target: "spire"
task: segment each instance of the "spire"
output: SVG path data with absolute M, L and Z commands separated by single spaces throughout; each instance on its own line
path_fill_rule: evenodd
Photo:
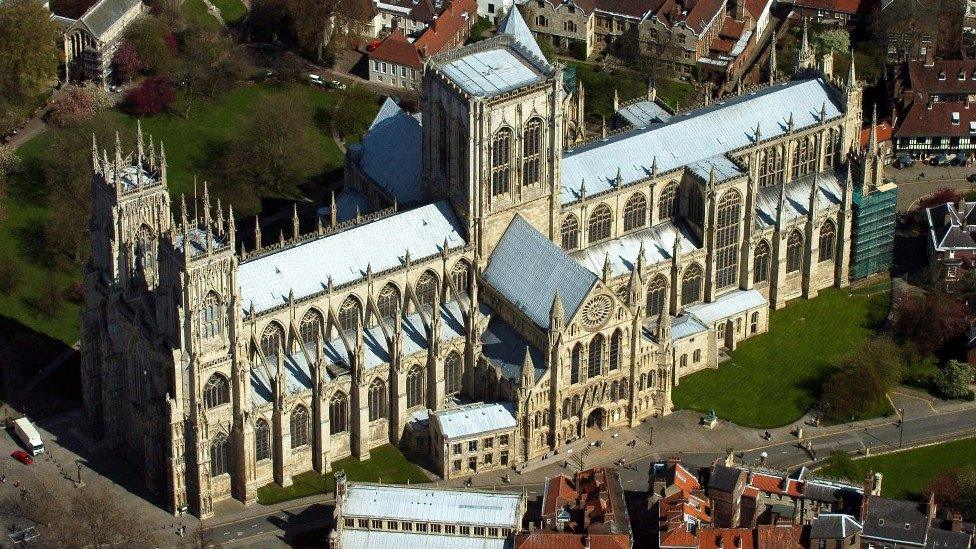
M 336 207 L 335 192 L 333 191 L 330 198 L 330 227 L 334 229 L 337 225 L 337 216 Z
M 236 225 L 234 217 L 233 207 L 231 203 L 228 210 L 228 231 L 227 229 L 228 240 L 232 251 L 236 250 Z
M 99 157 L 97 147 L 97 141 L 94 132 L 92 134 L 91 157 L 93 170 L 96 174 L 101 173 L 101 168 L 99 164 Z
M 757 121 L 757 125 L 754 132 L 754 143 L 758 144 L 761 140 L 761 123 Z
M 143 134 L 141 126 L 141 119 L 137 119 L 136 153 L 136 157 L 135 161 L 136 165 L 141 165 L 144 159 L 144 143 Z
M 604 284 L 609 284 L 610 280 L 612 276 L 612 270 L 609 252 L 607 252 L 605 256 L 605 261 L 603 267 L 603 280 Z
M 586 187 L 585 180 L 584 178 L 581 182 L 580 191 L 580 199 L 581 201 L 586 199 Z
M 160 169 L 160 175 L 162 183 L 166 186 L 167 180 L 167 163 L 165 149 L 164 145 L 162 141 L 160 141 L 160 159 L 159 163 Z
M 299 218 L 297 210 L 297 203 L 293 205 L 293 220 L 292 218 L 293 228 L 292 235 L 293 239 L 297 239 L 300 233 L 300 229 Z
M 737 81 L 736 86 L 736 95 L 742 95 L 743 91 L 742 84 L 742 80 L 741 78 Z
M 657 333 L 656 334 L 658 342 L 661 343 L 670 340 L 671 328 L 671 318 L 668 310 L 670 301 L 670 287 L 666 284 L 664 291 L 664 297 L 662 301 L 662 309 L 659 311 L 647 311 L 647 316 L 658 315 Z
M 786 196 L 786 184 L 782 182 L 781 187 L 781 191 L 778 205 L 777 214 L 777 230 L 781 230 L 784 228 L 785 220 Z
M 620 102 L 619 93 L 617 89 L 618 88 L 614 88 L 613 105 L 613 109 L 615 114 L 620 108 Z
M 602 139 L 606 140 L 608 137 L 608 129 L 607 125 L 606 116 L 602 117 L 602 127 L 601 131 L 602 135 Z
M 850 63 L 848 75 L 847 80 L 847 90 L 850 91 L 854 89 L 857 84 L 855 68 L 855 60 L 853 48 L 850 53 Z
M 261 229 L 258 216 L 255 214 L 254 221 L 255 245 L 255 251 L 260 251 L 262 247 L 262 238 Z
M 655 82 L 653 76 L 648 79 L 647 94 L 647 100 L 653 103 L 656 101 L 656 91 Z
M 681 243 L 682 235 L 676 231 L 675 234 L 675 239 L 673 244 L 672 257 L 674 264 L 678 264 L 680 260 L 681 254 Z
M 877 155 L 878 151 L 877 134 L 877 104 L 875 103 L 872 109 L 872 115 L 867 154 L 873 156 Z
M 789 133 L 793 133 L 795 129 L 795 124 L 793 111 L 791 109 L 790 113 L 789 118 L 787 121 L 787 132 Z
M 553 298 L 550 313 L 550 329 L 562 329 L 564 322 L 564 308 L 562 300 L 558 290 L 557 290 Z
M 185 199 L 185 194 L 181 193 L 180 197 L 181 205 L 180 203 L 181 219 L 181 225 L 184 231 L 186 231 L 188 227 L 188 220 L 187 207 Z
M 207 244 L 207 249 L 211 251 L 213 243 L 212 234 L 211 212 L 208 187 L 206 180 L 204 183 L 204 193 L 203 197 L 204 205 L 204 226 Z
M 776 54 L 777 34 L 774 29 L 770 44 L 769 64 L 768 71 L 768 82 L 770 86 L 776 81 Z
M 525 355 L 522 367 L 521 376 L 521 388 L 528 389 L 534 386 L 535 376 L 535 368 L 532 359 L 529 345 L 526 345 L 525 350 Z
M 651 171 L 652 173 L 652 178 L 656 178 L 658 173 L 658 163 L 656 157 L 656 155 L 654 155 L 652 161 Z
M 800 55 L 805 56 L 809 50 L 808 29 L 808 19 L 804 16 L 803 22 L 801 42 L 800 49 Z
M 122 189 L 122 156 L 119 132 L 116 130 L 115 137 L 115 154 L 113 175 L 116 187 L 116 193 L 121 195 Z
M 157 164 L 157 160 L 154 142 L 151 135 L 150 135 L 148 139 L 148 161 L 150 169 L 155 169 Z
M 618 165 L 615 180 L 615 184 L 618 189 L 622 186 L 622 180 L 621 169 Z
M 645 241 L 641 240 L 640 246 L 636 260 L 636 265 L 635 269 L 639 274 L 643 274 L 645 265 L 645 251 L 644 242 Z
M 216 210 L 217 214 L 216 231 L 219 236 L 223 236 L 225 229 L 225 221 L 221 203 L 220 199 L 218 197 L 217 202 Z
M 827 117 L 826 110 L 826 104 L 823 100 L 820 112 L 820 121 L 821 123 L 825 122 Z

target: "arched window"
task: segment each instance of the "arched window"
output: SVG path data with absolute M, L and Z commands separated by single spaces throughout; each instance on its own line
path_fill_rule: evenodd
M 758 324 L 759 312 L 753 312 L 750 317 L 750 333 L 755 334 L 758 330 Z
M 425 271 L 418 280 L 415 286 L 415 292 L 417 300 L 421 306 L 432 306 L 434 302 L 437 291 L 437 280 L 435 275 L 430 271 Z
M 445 394 L 449 395 L 460 392 L 462 387 L 462 361 L 459 353 L 452 351 L 445 359 L 444 365 L 445 375 Z
M 835 224 L 829 219 L 824 221 L 824 222 L 820 229 L 819 246 L 819 262 L 834 260 L 835 229 Z
M 665 313 L 667 305 L 665 299 L 668 282 L 664 276 L 658 275 L 649 283 L 648 287 L 646 305 L 646 315 L 648 317 Z
M 571 401 L 568 397 L 563 401 L 562 412 L 562 419 L 566 420 L 570 418 L 571 412 Z
M 626 201 L 624 212 L 624 230 L 628 231 L 646 226 L 647 221 L 647 201 L 645 197 L 642 193 L 635 193 Z
M 679 363 L 680 367 L 683 368 L 687 367 L 688 363 L 688 355 L 686 354 L 682 354 L 680 358 Z
M 155 262 L 155 251 L 153 243 L 154 239 L 152 230 L 147 224 L 141 224 L 136 233 L 135 251 L 136 269 L 138 274 L 142 275 L 147 272 L 152 272 Z
M 579 246 L 580 229 L 578 220 L 575 215 L 570 214 L 563 219 L 561 227 L 561 237 L 562 247 L 566 250 L 576 250 Z
M 407 403 L 408 408 L 417 406 L 423 403 L 423 371 L 419 366 L 415 366 L 408 372 L 406 381 Z
M 571 21 L 566 21 L 564 24 L 564 31 L 573 33 L 577 32 L 577 26 L 575 22 Z
M 671 181 L 662 190 L 659 198 L 658 209 L 658 220 L 663 221 L 672 218 L 676 212 L 677 198 L 677 190 L 678 186 L 676 181 Z
M 693 264 L 686 270 L 682 279 L 682 287 L 681 302 L 683 306 L 691 304 L 701 300 L 702 280 L 702 273 L 701 269 L 697 264 Z
M 369 421 L 373 421 L 387 417 L 387 400 L 385 383 L 377 377 L 371 384 L 368 391 L 368 405 Z
M 622 355 L 621 356 L 622 346 L 622 333 L 618 328 L 612 335 L 610 340 L 609 357 L 609 370 L 617 370 L 620 368 Z
M 762 152 L 760 158 L 759 179 L 758 177 L 759 187 L 765 187 L 774 185 L 783 181 L 784 164 L 782 147 L 772 147 Z
M 442 104 L 438 104 L 436 108 L 436 121 L 438 125 L 438 165 L 440 172 L 445 179 L 449 179 L 451 162 L 450 155 L 450 128 L 448 116 L 446 110 Z
M 341 392 L 335 392 L 330 400 L 330 433 L 335 434 L 347 431 L 348 398 L 345 393 Z
M 258 419 L 255 425 L 254 433 L 255 441 L 255 460 L 259 461 L 271 458 L 270 433 L 269 423 L 263 419 Z
M 753 277 L 754 283 L 765 282 L 769 280 L 770 260 L 770 245 L 764 240 L 757 245 L 754 254 Z
M 455 264 L 451 271 L 451 279 L 455 288 L 460 295 L 469 296 L 469 288 L 470 266 L 466 261 L 462 259 Z
M 656 386 L 656 374 L 654 371 L 650 371 L 648 375 L 648 381 L 647 386 L 648 388 L 652 388 Z
M 207 382 L 204 388 L 204 405 L 207 410 L 219 405 L 229 403 L 229 382 L 224 376 L 218 373 L 214 373 Z
M 272 322 L 262 331 L 261 342 L 261 350 L 264 355 L 270 362 L 274 362 L 277 356 L 284 348 L 284 330 L 282 326 L 276 322 Z
M 527 186 L 539 183 L 541 178 L 542 121 L 538 118 L 533 118 L 527 124 L 523 134 L 523 160 L 522 185 Z
M 577 343 L 572 352 L 571 363 L 571 384 L 575 384 L 581 382 L 582 354 L 582 344 Z
M 602 334 L 597 334 L 591 341 L 589 346 L 588 361 L 588 369 L 587 374 L 588 378 L 599 376 L 602 372 L 604 347 L 604 338 Z
M 229 445 L 226 436 L 222 434 L 218 434 L 210 445 L 211 469 L 211 477 L 216 477 L 220 475 L 228 473 L 229 457 Z
M 574 415 L 581 413 L 581 403 L 579 395 L 574 395 L 572 399 L 572 412 Z
M 612 213 L 609 207 L 603 204 L 601 204 L 595 208 L 588 221 L 588 243 L 593 244 L 611 237 L 611 225 Z
M 791 273 L 799 271 L 802 265 L 803 245 L 803 235 L 797 230 L 793 230 L 790 234 L 787 241 L 787 272 Z
M 323 324 L 324 324 L 321 313 L 315 309 L 311 309 L 302 316 L 299 325 L 299 332 L 302 340 L 306 346 L 314 345 L 317 337 L 321 337 Z
M 704 203 L 702 191 L 696 184 L 689 183 L 684 186 L 688 205 L 687 216 L 688 220 L 699 226 L 703 226 L 704 220 Z
M 310 431 L 308 410 L 304 406 L 298 405 L 292 412 L 290 418 L 291 440 L 291 448 L 297 448 L 303 446 L 308 445 L 310 441 Z
M 377 301 L 377 307 L 382 318 L 394 318 L 400 311 L 400 290 L 392 283 L 388 283 L 383 287 L 378 296 Z
M 815 138 L 812 136 L 798 140 L 794 152 L 793 159 L 792 176 L 794 179 L 814 172 L 816 165 L 816 153 Z
M 222 324 L 220 298 L 215 292 L 209 292 L 202 303 L 199 311 L 200 327 L 201 336 L 205 341 L 220 336 Z
M 455 163 L 456 174 L 452 181 L 456 188 L 462 189 L 466 188 L 468 180 L 468 133 L 466 128 L 462 122 L 458 121 L 456 126 Z
M 738 260 L 739 246 L 739 224 L 741 209 L 741 197 L 737 189 L 730 189 L 723 195 L 718 204 L 716 223 L 716 287 L 721 290 L 737 283 L 739 264 Z
M 696 349 L 693 353 L 692 358 L 693 363 L 699 363 L 701 359 L 701 351 L 700 349 Z
M 492 196 L 498 196 L 510 192 L 511 174 L 511 152 L 512 130 L 506 128 L 502 128 L 495 133 L 492 143 L 491 157 L 492 161 L 491 166 L 491 192 Z
M 825 154 L 825 169 L 829 170 L 833 168 L 835 163 L 836 143 L 839 132 L 835 132 L 833 129 L 829 129 L 826 135 L 827 140 Z
M 337 315 L 339 327 L 345 332 L 356 330 L 357 323 L 361 321 L 362 317 L 362 309 L 359 301 L 354 295 L 348 295 L 340 305 Z
M 610 392 L 610 401 L 617 401 L 619 397 L 619 383 L 616 379 L 611 383 Z

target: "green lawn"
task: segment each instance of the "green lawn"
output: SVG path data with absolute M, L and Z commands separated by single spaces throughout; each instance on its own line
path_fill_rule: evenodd
M 185 0 L 183 4 L 183 15 L 189 21 L 194 22 L 202 27 L 214 30 L 219 30 L 222 26 L 218 20 L 210 13 L 209 13 L 203 0 Z
M 332 463 L 333 473 L 321 475 L 313 471 L 302 473 L 293 477 L 293 485 L 283 488 L 273 482 L 258 489 L 258 499 L 261 504 L 269 505 L 321 493 L 328 493 L 334 490 L 334 471 L 344 471 L 350 481 L 371 482 L 380 482 L 388 484 L 412 484 L 429 482 L 428 478 L 418 466 L 410 462 L 393 445 L 384 445 L 370 451 L 370 460 L 360 461 L 353 457 L 348 457 Z
M 585 63 L 566 61 L 576 67 L 578 80 L 584 85 L 586 100 L 586 111 L 588 115 L 610 118 L 613 114 L 613 101 L 614 89 L 618 92 L 621 103 L 647 96 L 647 80 L 636 72 L 617 70 L 604 71 Z M 688 107 L 694 95 L 694 87 L 686 83 L 662 79 L 656 79 L 656 87 L 659 98 L 673 108 L 680 106 Z
M 220 11 L 225 24 L 233 24 L 242 20 L 246 13 L 246 9 L 243 3 L 239 0 L 211 0 L 212 2 Z
M 883 474 L 882 495 L 891 498 L 920 500 L 925 487 L 936 476 L 945 471 L 960 467 L 973 465 L 976 454 L 976 439 L 965 439 L 907 451 L 852 460 L 852 471 L 845 472 L 830 466 L 817 470 L 816 473 L 831 477 L 855 476 L 850 480 L 861 482 L 869 469 Z
M 704 412 L 714 409 L 720 418 L 740 425 L 758 428 L 770 428 L 789 424 L 800 418 L 815 402 L 821 381 L 830 368 L 830 361 L 852 350 L 872 333 L 868 320 L 870 298 L 862 294 L 850 295 L 851 291 L 829 288 L 813 300 L 797 299 L 783 309 L 770 312 L 770 332 L 745 340 L 718 369 L 696 373 L 680 380 L 680 385 L 673 389 L 673 400 L 676 407 Z

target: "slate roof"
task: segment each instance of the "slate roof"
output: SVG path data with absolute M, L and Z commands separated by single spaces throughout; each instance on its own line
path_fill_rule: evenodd
M 710 325 L 720 320 L 760 307 L 768 305 L 766 298 L 756 290 L 735 290 L 721 296 L 710 302 L 704 302 L 686 307 L 685 312 L 693 316 L 703 324 Z
M 667 122 L 673 115 L 661 106 L 654 102 L 648 101 L 640 101 L 621 107 L 616 114 L 629 123 L 637 127 L 643 127 L 653 123 Z
M 928 527 L 924 504 L 908 501 L 891 499 L 878 496 L 867 496 L 867 516 L 863 523 L 863 537 L 873 539 L 914 544 L 920 546 L 924 544 Z
M 925 546 L 926 549 L 970 549 L 973 536 L 966 532 L 955 532 L 931 527 L 928 531 L 928 536 Z
M 524 363 L 526 347 L 529 349 L 535 370 L 535 381 L 538 382 L 547 370 L 547 363 L 544 353 L 526 340 L 519 332 L 497 315 L 493 315 L 482 336 L 482 354 L 499 368 L 505 378 L 519 386 L 521 379 L 521 373 Z
M 516 493 L 467 491 L 356 483 L 348 483 L 346 497 L 342 504 L 343 517 L 363 517 L 382 519 L 491 526 L 516 530 L 520 527 L 523 495 Z
M 727 467 L 721 464 L 718 464 L 711 469 L 707 484 L 709 490 L 713 489 L 728 493 L 733 493 L 740 479 L 744 474 L 741 469 L 733 467 Z
M 440 424 L 440 432 L 448 439 L 457 439 L 502 430 L 514 429 L 517 424 L 515 417 L 515 407 L 513 403 L 506 402 L 504 403 L 482 403 L 434 412 L 430 413 L 432 420 Z
M 844 539 L 846 537 L 862 530 L 861 525 L 852 517 L 848 515 L 839 513 L 822 513 L 812 522 L 810 535 L 811 539 Z
M 545 56 L 524 20 L 519 10 L 513 7 L 509 11 L 504 20 L 498 25 L 498 32 L 512 36 L 531 54 L 543 62 L 545 62 Z
M 635 268 L 642 243 L 644 248 L 645 261 L 649 266 L 665 261 L 671 261 L 676 236 L 681 235 L 681 253 L 685 254 L 701 248 L 702 244 L 699 238 L 684 219 L 680 219 L 676 222 L 669 220 L 654 226 L 626 234 L 614 239 L 572 253 L 571 257 L 596 275 L 601 276 L 606 258 L 609 253 L 611 268 L 611 272 L 614 277 L 629 273 Z
M 557 290 L 564 306 L 564 323 L 569 323 L 597 281 L 597 277 L 571 258 L 560 248 L 534 228 L 521 215 L 516 214 L 492 254 L 484 274 L 485 281 L 540 327 L 548 327 L 550 311 Z
M 612 136 L 605 140 L 597 140 L 565 153 L 562 164 L 562 200 L 564 204 L 574 202 L 580 198 L 581 182 L 585 180 L 589 196 L 614 188 L 618 168 L 625 186 L 649 178 L 653 161 L 657 160 L 659 173 L 664 173 L 753 144 L 755 129 L 759 124 L 762 140 L 777 137 L 787 132 L 789 116 L 793 115 L 794 129 L 798 131 L 821 123 L 820 111 L 823 104 L 828 119 L 839 116 L 842 112 L 826 82 L 819 78 L 793 81 L 765 88 L 675 116 L 666 122 L 635 129 Z
M 422 136 L 421 121 L 416 117 L 408 115 L 391 98 L 387 98 L 360 143 L 349 148 L 354 151 L 362 151 L 359 165 L 363 172 L 390 196 L 395 198 L 400 206 L 419 203 L 424 197 L 421 189 L 422 153 Z
M 535 66 L 513 48 L 502 47 L 483 51 L 477 51 L 449 61 L 439 67 L 440 71 L 470 95 L 481 97 L 492 97 L 542 81 L 546 78 Z
M 966 202 L 963 207 L 965 212 L 962 216 L 957 210 L 958 206 L 951 203 L 946 203 L 926 208 L 926 217 L 933 246 L 936 251 L 955 250 L 962 250 L 969 251 L 976 250 L 976 241 L 971 232 L 971 227 L 976 228 L 976 202 Z M 966 229 L 962 227 L 964 217 L 966 222 Z
M 120 18 L 131 10 L 142 4 L 141 0 L 101 0 L 84 13 L 79 19 L 92 33 L 97 38 L 101 40 L 105 34 Z
M 445 242 L 452 248 L 466 245 L 464 229 L 450 205 L 443 201 L 399 213 L 241 262 L 238 273 L 242 308 L 246 313 L 253 302 L 256 311 L 263 311 L 288 303 L 290 290 L 299 299 L 325 291 L 330 276 L 335 287 L 364 278 L 367 264 L 376 272 L 403 266 L 407 250 L 413 260 L 430 257 L 440 252 Z

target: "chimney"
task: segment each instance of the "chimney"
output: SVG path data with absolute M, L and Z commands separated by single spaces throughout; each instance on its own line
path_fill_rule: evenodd
M 870 497 L 873 490 L 874 478 L 873 473 L 870 469 L 866 475 L 864 482 L 862 499 L 859 520 L 863 524 L 867 521 Z
M 590 549 L 591 545 L 589 536 L 585 534 L 584 533 L 582 541 L 584 549 Z M 512 9 L 516 9 L 513 5 Z
M 934 492 L 930 494 L 929 499 L 927 505 L 927 522 L 929 526 L 933 526 L 936 517 L 937 505 L 935 501 L 935 497 Z
M 950 528 L 952 532 L 961 532 L 963 523 L 962 516 L 958 511 L 954 511 L 951 518 L 951 528 Z
M 724 540 L 722 535 L 721 534 L 716 536 L 715 542 L 715 546 L 718 548 L 722 548 L 724 545 Z

